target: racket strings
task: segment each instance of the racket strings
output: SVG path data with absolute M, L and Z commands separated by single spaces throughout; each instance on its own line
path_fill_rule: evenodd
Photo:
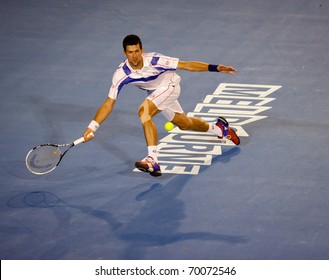
M 32 173 L 39 174 L 43 174 L 49 172 L 55 168 L 59 162 L 61 158 L 61 153 L 60 149 L 56 146 L 52 145 L 42 145 L 30 151 L 26 158 L 26 164 L 28 168 Z

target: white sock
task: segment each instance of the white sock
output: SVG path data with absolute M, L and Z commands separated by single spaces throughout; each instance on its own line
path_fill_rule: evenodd
M 220 137 L 223 137 L 223 135 L 222 131 L 217 125 L 209 123 L 209 127 L 208 132 Z
M 158 150 L 157 146 L 148 146 L 148 156 L 151 156 L 157 163 L 158 161 Z

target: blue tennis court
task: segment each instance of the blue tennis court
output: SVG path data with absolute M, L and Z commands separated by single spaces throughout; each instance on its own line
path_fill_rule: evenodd
M 1 121 L 0 194 L 0 256 L 2 260 L 69 260 L 164 260 L 218 260 L 222 259 L 237 260 L 329 260 L 329 147 L 329 95 L 328 91 L 329 45 L 329 2 L 324 0 L 284 0 L 176 1 L 144 0 L 139 1 L 67 0 L 1 0 L 0 5 L 0 68 Z M 157 179 L 134 169 L 134 162 L 144 157 L 147 151 L 137 111 L 146 94 L 132 86 L 125 86 L 111 116 L 99 129 L 94 140 L 71 150 L 54 172 L 41 176 L 30 174 L 25 167 L 25 155 L 34 146 L 44 143 L 66 143 L 80 137 L 107 95 L 114 70 L 124 59 L 121 46 L 124 35 L 139 34 L 146 52 L 156 51 L 185 61 L 194 60 L 234 66 L 239 71 L 235 77 L 216 73 L 180 71 L 182 92 L 180 100 L 186 113 L 214 121 L 219 114 L 226 117 L 241 137 L 241 146 L 221 142 L 209 135 L 174 130 L 167 132 L 163 126 L 166 121 L 162 114 L 156 117 L 160 142 L 160 161 L 164 174 Z

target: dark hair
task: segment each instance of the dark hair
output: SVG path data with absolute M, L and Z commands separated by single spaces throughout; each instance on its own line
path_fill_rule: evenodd
M 135 45 L 139 44 L 139 45 L 142 50 L 142 44 L 141 40 L 137 35 L 131 34 L 129 35 L 127 35 L 123 40 L 123 47 L 124 51 L 126 51 L 126 47 L 129 45 Z

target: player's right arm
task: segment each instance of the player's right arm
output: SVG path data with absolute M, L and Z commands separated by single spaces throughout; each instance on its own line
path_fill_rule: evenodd
M 91 132 L 94 133 L 96 133 L 95 132 L 100 124 L 105 121 L 112 111 L 115 104 L 115 99 L 108 97 L 105 101 L 99 108 L 97 111 L 93 120 L 86 130 L 85 131 L 83 135 L 85 139 L 85 142 L 87 142 L 92 139 L 93 139 L 94 136 L 88 136 Z M 96 128 L 95 126 L 96 124 Z

